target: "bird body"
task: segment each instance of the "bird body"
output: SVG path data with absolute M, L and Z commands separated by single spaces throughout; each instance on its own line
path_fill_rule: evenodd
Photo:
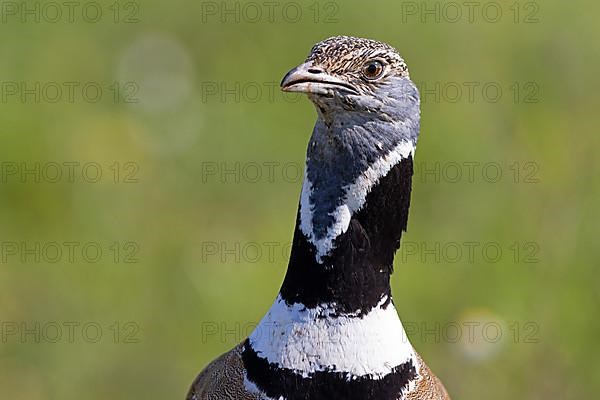
M 277 299 L 255 330 L 244 342 L 209 365 L 200 374 L 189 391 L 187 400 L 317 400 L 334 399 L 357 400 L 449 400 L 442 384 L 431 372 L 409 342 L 393 303 L 390 285 L 394 254 L 400 245 L 401 234 L 407 227 L 414 154 L 419 130 L 420 104 L 418 91 L 410 79 L 405 62 L 392 47 L 377 41 L 342 36 L 328 39 L 314 46 L 306 62 L 288 73 L 281 84 L 284 91 L 306 92 L 317 108 L 318 118 L 308 145 L 306 166 L 288 270 Z

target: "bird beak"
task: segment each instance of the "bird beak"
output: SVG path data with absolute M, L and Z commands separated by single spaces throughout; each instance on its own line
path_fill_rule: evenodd
M 286 74 L 281 83 L 281 89 L 285 92 L 296 92 L 325 95 L 333 95 L 334 91 L 345 91 L 354 94 L 359 94 L 358 90 L 353 86 L 344 80 L 327 73 L 325 70 L 315 65 L 311 62 L 307 62 L 293 69 Z

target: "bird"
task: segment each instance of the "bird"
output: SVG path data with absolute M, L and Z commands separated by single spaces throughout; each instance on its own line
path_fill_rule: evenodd
M 420 96 L 416 85 L 411 81 L 405 61 L 393 47 L 380 41 L 348 36 L 335 36 L 315 44 L 305 62 L 288 72 L 280 84 L 284 92 L 304 93 L 316 107 L 317 119 L 308 144 L 304 174 L 288 266 L 280 291 L 271 307 L 252 333 L 240 344 L 211 363 L 196 377 L 187 395 L 186 400 L 393 400 L 450 400 L 443 384 L 430 370 L 408 340 L 393 301 L 390 282 L 395 252 L 400 248 L 401 235 L 407 228 L 412 184 L 413 160 L 420 128 Z

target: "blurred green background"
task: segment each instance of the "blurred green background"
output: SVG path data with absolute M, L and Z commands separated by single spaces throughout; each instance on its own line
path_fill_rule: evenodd
M 43 2 L 1 2 L 0 57 L 2 100 L 0 107 L 0 241 L 2 245 L 0 268 L 0 386 L 3 398 L 18 400 L 59 399 L 182 399 L 193 377 L 207 362 L 242 340 L 266 311 L 276 295 L 286 269 L 286 245 L 291 239 L 301 181 L 296 177 L 316 115 L 308 100 L 281 94 L 276 87 L 283 74 L 303 60 L 314 43 L 332 35 L 347 34 L 379 39 L 396 46 L 409 63 L 412 79 L 424 88 L 421 131 L 409 229 L 392 278 L 396 304 L 412 343 L 457 399 L 592 399 L 600 390 L 598 303 L 600 299 L 598 225 L 600 195 L 597 130 L 600 121 L 597 70 L 600 60 L 597 17 L 600 5 L 592 2 L 480 2 L 469 19 L 469 9 L 444 2 L 316 2 L 274 3 L 272 11 L 261 2 L 145 1 L 81 3 L 72 10 Z M 465 243 L 477 242 L 472 258 Z

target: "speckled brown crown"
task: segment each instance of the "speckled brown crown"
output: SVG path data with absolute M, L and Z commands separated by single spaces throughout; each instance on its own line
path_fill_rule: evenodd
M 401 76 L 409 77 L 409 73 L 407 65 L 396 49 L 385 43 L 378 41 L 369 39 L 346 36 L 335 36 L 322 41 L 314 45 L 306 61 L 311 61 L 323 67 L 331 73 L 339 73 L 357 67 L 367 59 L 379 58 L 383 59 Z

